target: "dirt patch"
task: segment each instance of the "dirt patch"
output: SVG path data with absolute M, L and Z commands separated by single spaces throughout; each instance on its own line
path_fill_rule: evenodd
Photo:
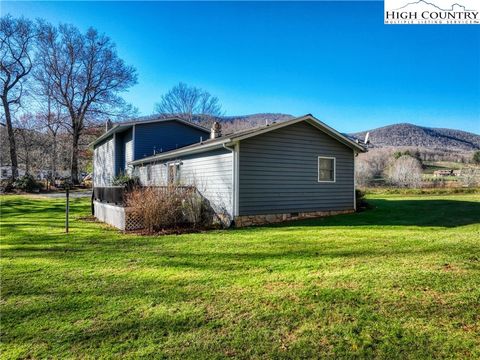
M 86 222 L 100 222 L 92 215 L 88 215 L 90 216 L 86 216 L 78 217 L 77 220 L 78 220 Z
M 158 231 L 150 232 L 152 231 L 142 230 L 135 230 L 125 231 L 126 235 L 127 234 L 146 236 L 154 236 L 175 235 L 179 235 L 195 233 L 200 233 L 205 232 L 209 229 L 202 229 L 182 228 L 177 228 L 173 229 L 163 229 Z

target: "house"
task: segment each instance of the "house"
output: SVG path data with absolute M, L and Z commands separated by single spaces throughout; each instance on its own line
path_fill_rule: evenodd
M 94 149 L 94 160 L 93 185 L 99 187 L 111 186 L 115 177 L 121 174 L 131 173 L 130 162 L 153 155 L 177 149 L 200 141 L 209 137 L 209 130 L 178 118 L 163 118 L 157 119 L 140 120 L 120 123 L 110 128 L 91 144 Z
M 442 170 L 437 170 L 433 173 L 435 177 L 455 176 L 456 176 L 453 170 L 449 169 L 444 169 Z
M 159 120 L 146 123 L 129 123 L 120 125 L 110 130 L 94 143 L 94 186 L 108 186 L 113 176 L 123 170 L 137 176 L 143 186 L 162 186 L 173 182 L 187 185 L 194 184 L 202 195 L 209 201 L 214 211 L 235 226 L 242 226 L 278 222 L 287 220 L 355 212 L 355 158 L 358 153 L 367 151 L 362 145 L 326 125 L 310 114 L 283 122 L 223 135 L 218 122 L 210 131 L 178 119 Z M 106 218 L 104 205 L 95 201 L 102 219 Z M 155 132 L 147 130 L 138 132 L 140 126 L 155 126 Z M 118 227 L 128 227 L 124 219 Z
M 48 170 L 40 169 L 29 170 L 29 174 L 33 176 L 36 180 L 45 180 L 48 176 L 49 172 Z M 9 179 L 13 178 L 12 177 L 12 169 L 10 165 L 6 166 L 0 166 L 0 180 Z M 27 173 L 24 169 L 19 167 L 18 169 L 17 167 L 17 175 L 18 177 L 22 177 L 26 175 Z
M 12 178 L 12 169 L 10 165 L 3 165 L 1 166 L 0 167 L 0 180 L 8 179 Z M 20 177 L 24 176 L 25 175 L 25 171 L 22 169 L 17 169 L 18 175 Z

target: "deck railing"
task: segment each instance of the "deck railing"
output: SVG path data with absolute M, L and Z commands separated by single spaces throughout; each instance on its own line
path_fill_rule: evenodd
M 112 186 L 108 187 L 93 187 L 93 200 L 101 202 L 124 206 L 125 196 L 124 198 L 125 191 L 125 186 Z
M 108 203 L 123 206 L 125 205 L 126 193 L 132 190 L 122 186 L 111 186 L 107 187 L 93 187 L 93 200 L 105 203 Z M 150 186 L 151 188 L 155 188 L 160 192 L 165 193 L 169 191 L 185 192 L 193 190 L 195 188 L 192 186 L 182 186 L 175 185 L 171 186 Z

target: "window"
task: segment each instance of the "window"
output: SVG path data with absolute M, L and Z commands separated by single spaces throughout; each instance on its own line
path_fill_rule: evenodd
M 335 182 L 336 180 L 336 171 L 335 166 L 336 168 L 336 162 L 334 157 L 325 157 L 319 156 L 318 159 L 318 182 Z
M 151 164 L 147 165 L 146 171 L 147 179 L 148 182 L 151 181 L 151 165 L 149 165 Z
M 176 162 L 174 163 L 168 163 L 168 183 L 171 184 L 178 184 L 180 181 L 180 163 Z

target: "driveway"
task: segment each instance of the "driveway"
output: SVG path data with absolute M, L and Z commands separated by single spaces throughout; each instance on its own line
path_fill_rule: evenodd
M 73 198 L 78 198 L 91 197 L 92 193 L 92 189 L 80 189 L 82 190 L 78 190 L 70 191 L 70 197 Z M 43 193 L 37 195 L 44 197 L 51 198 L 65 198 L 66 196 L 65 190 L 61 192 Z

